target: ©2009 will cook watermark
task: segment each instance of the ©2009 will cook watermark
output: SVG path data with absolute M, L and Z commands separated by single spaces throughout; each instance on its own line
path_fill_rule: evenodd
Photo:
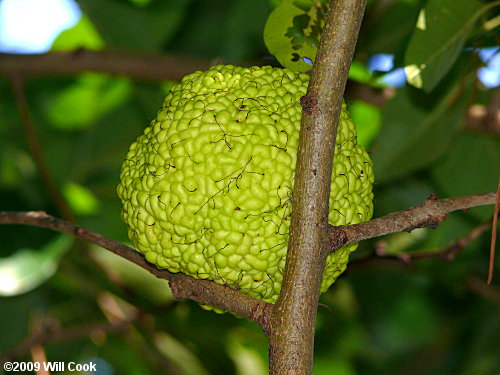
M 7 372 L 37 372 L 41 371 L 48 372 L 83 372 L 88 373 L 97 371 L 96 363 L 92 362 L 81 363 L 73 362 L 60 362 L 52 361 L 50 362 L 4 362 L 3 369 Z

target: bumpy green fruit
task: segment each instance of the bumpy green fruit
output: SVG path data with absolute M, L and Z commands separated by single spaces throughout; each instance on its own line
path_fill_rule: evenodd
M 284 69 L 265 67 L 246 68 L 224 65 L 188 75 L 177 85 L 172 88 L 156 118 L 131 147 L 122 168 L 118 193 L 123 203 L 122 218 L 126 222 L 131 240 L 149 262 L 172 272 L 180 272 L 202 279 L 209 279 L 273 304 L 279 295 L 285 263 L 292 202 L 292 192 L 301 116 L 300 98 L 305 95 L 309 79 L 307 75 Z M 367 220 L 372 216 L 372 163 L 364 149 L 357 144 L 356 130 L 344 107 L 339 124 L 331 182 L 329 222 L 334 225 L 352 224 Z M 321 287 L 324 292 L 345 269 L 349 255 L 357 246 L 353 244 L 341 248 L 328 256 Z

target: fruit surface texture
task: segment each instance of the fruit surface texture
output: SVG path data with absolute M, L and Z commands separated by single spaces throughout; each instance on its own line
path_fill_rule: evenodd
M 229 65 L 219 65 L 189 75 L 172 88 L 156 118 L 130 148 L 122 167 L 118 194 L 123 204 L 122 217 L 127 226 L 130 239 L 136 248 L 143 253 L 148 261 L 163 269 L 187 274 L 199 279 L 209 279 L 273 304 L 279 295 L 285 264 L 293 196 L 292 192 L 302 110 L 299 99 L 305 94 L 310 76 L 285 69 L 269 67 L 237 67 Z M 329 223 L 333 225 L 353 224 L 368 220 L 372 216 L 373 182 L 372 162 L 363 148 L 357 144 L 356 130 L 344 105 L 339 122 L 331 182 Z M 350 254 L 358 245 L 352 243 L 328 255 L 320 290 L 325 291 L 345 269 Z

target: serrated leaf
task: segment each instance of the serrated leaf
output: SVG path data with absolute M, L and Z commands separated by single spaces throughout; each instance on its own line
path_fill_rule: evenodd
M 458 87 L 443 96 L 430 100 L 428 96 L 422 92 L 411 87 L 403 87 L 396 95 L 384 108 L 382 115 L 382 127 L 378 136 L 371 148 L 376 178 L 378 182 L 385 182 L 397 179 L 412 173 L 425 167 L 440 157 L 446 150 L 461 125 L 461 120 L 468 96 L 463 94 L 456 100 Z
M 429 0 L 426 5 L 420 12 L 416 26 L 405 53 L 405 69 L 408 82 L 415 87 L 423 89 L 427 92 L 432 91 L 453 65 L 463 48 L 464 44 L 469 37 L 478 18 L 488 6 L 484 6 L 476 0 Z
M 264 31 L 264 40 L 266 45 L 269 50 L 283 66 L 289 69 L 304 72 L 311 69 L 311 64 L 315 58 L 320 37 L 324 24 L 324 15 L 327 5 L 327 1 L 315 2 L 304 0 L 284 0 L 273 10 L 268 19 Z M 321 3 L 320 7 L 316 6 Z

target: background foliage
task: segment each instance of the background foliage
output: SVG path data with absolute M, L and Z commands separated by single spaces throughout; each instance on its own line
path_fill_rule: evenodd
M 433 192 L 442 197 L 495 191 L 500 169 L 499 128 L 495 113 L 500 89 L 484 87 L 476 73 L 485 63 L 478 51 L 498 44 L 498 2 L 471 0 L 409 0 L 369 1 L 345 97 L 358 128 L 360 141 L 368 148 L 376 166 L 375 217 L 420 203 Z M 174 301 L 165 282 L 101 249 L 76 242 L 66 236 L 36 228 L 16 226 L 0 226 L 0 355 L 10 353 L 30 337 L 49 339 L 30 350 L 23 350 L 19 359 L 30 360 L 42 350 L 50 361 L 97 361 L 99 374 L 266 374 L 267 341 L 256 324 L 234 317 L 206 312 L 190 301 Z M 493 216 L 491 206 L 454 214 L 435 230 L 423 229 L 361 244 L 348 271 L 322 297 L 317 326 L 315 374 L 362 375 L 394 374 L 495 375 L 500 369 L 497 345 L 500 340 L 500 292 L 497 286 L 486 288 L 484 281 L 488 262 L 489 230 L 472 240 L 450 263 L 434 258 L 405 263 L 375 254 L 397 255 L 419 250 L 438 251 L 466 235 Z M 291 64 L 302 71 L 311 67 L 300 56 L 313 58 L 322 2 L 310 0 L 78 0 L 84 16 L 75 27 L 62 33 L 53 45 L 53 51 L 83 48 L 172 54 L 236 64 Z M 153 118 L 172 82 L 140 82 L 100 73 L 83 72 L 70 77 L 37 77 L 26 82 L 25 92 L 48 167 L 79 224 L 117 240 L 128 243 L 116 191 L 121 163 L 129 146 Z M 37 162 L 31 153 L 9 79 L 0 76 L 0 210 L 42 210 L 60 216 L 37 169 Z M 394 55 L 392 73 L 369 70 L 374 54 Z M 410 83 L 397 88 L 387 85 L 387 77 L 405 66 Z M 290 51 L 300 58 L 291 62 Z M 283 50 L 273 51 L 273 43 Z M 275 8 L 265 30 L 266 20 Z

